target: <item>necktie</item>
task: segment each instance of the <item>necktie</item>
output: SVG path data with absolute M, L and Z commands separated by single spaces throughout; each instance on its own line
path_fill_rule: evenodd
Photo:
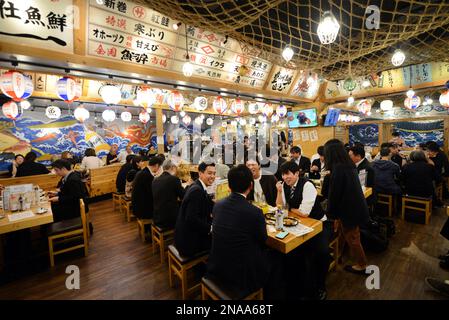
M 290 194 L 290 198 L 291 200 L 294 196 L 295 188 L 295 186 L 292 186 L 291 189 Z

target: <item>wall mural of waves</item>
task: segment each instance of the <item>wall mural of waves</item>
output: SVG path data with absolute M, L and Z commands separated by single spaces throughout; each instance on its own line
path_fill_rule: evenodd
M 359 142 L 367 146 L 373 147 L 378 146 L 378 142 L 379 128 L 377 124 L 366 124 L 364 125 L 357 125 L 349 127 L 349 143 L 352 145 L 357 142 Z
M 407 146 L 414 147 L 420 143 L 424 143 L 428 141 L 433 141 L 437 142 L 442 147 L 444 143 L 444 121 L 432 121 L 430 122 L 400 122 L 393 125 L 393 130 L 399 132 L 401 136 L 404 140 Z

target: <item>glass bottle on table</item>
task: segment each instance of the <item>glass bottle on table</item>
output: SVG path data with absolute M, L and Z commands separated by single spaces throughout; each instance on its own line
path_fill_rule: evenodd
M 282 206 L 280 205 L 278 205 L 276 210 L 275 213 L 275 229 L 278 231 L 282 231 L 283 229 L 283 220 L 284 216 Z

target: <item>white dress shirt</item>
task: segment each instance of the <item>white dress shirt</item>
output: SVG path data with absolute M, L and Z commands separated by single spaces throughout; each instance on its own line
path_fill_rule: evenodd
M 84 157 L 81 163 L 80 168 L 83 170 L 87 170 L 99 168 L 103 166 L 103 164 L 102 160 L 95 156 L 86 156 L 88 157 Z
M 261 177 L 260 175 L 258 179 L 254 179 L 254 201 L 257 202 L 261 202 L 265 203 L 266 201 L 266 199 L 261 185 L 260 183 Z
M 131 154 L 133 154 L 133 153 L 132 151 L 129 155 L 126 150 L 124 150 L 119 153 L 118 158 L 119 162 L 123 164 L 126 163 L 126 157 Z

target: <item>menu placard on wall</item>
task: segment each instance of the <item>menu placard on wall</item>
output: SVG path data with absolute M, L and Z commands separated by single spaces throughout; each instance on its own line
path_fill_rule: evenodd
M 1 41 L 38 48 L 45 48 L 51 50 L 73 53 L 73 43 L 74 15 L 75 9 L 71 0 L 46 1 L 32 0 L 26 1 L 0 1 L 0 31 Z

